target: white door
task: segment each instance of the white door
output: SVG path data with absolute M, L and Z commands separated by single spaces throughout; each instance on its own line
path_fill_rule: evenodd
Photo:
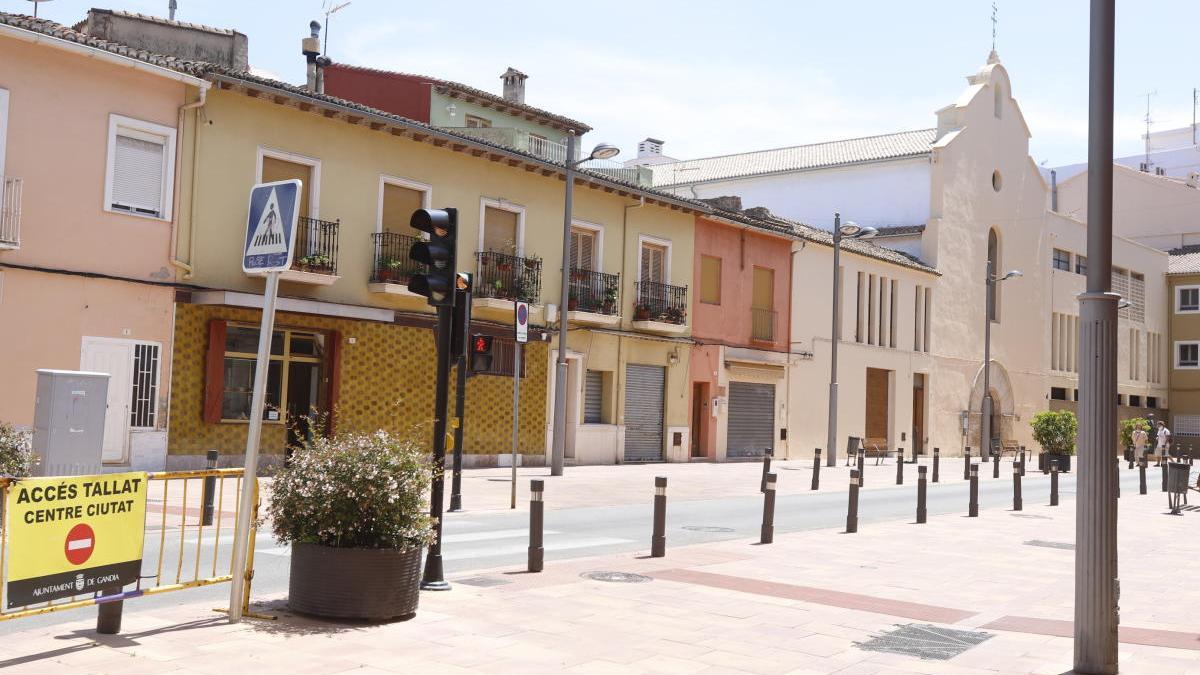
M 129 432 L 132 386 L 133 342 L 110 339 L 83 337 L 80 370 L 110 374 L 107 393 L 107 405 L 103 441 L 102 460 L 107 463 L 126 461 Z

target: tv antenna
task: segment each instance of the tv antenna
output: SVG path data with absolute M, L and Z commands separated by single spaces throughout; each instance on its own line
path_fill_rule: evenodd
M 325 34 L 324 41 L 323 52 L 327 57 L 328 51 L 328 44 L 330 20 L 330 16 L 336 13 L 351 4 L 352 0 L 349 0 L 340 4 L 334 5 L 335 0 L 324 0 L 323 7 L 325 18 Z
M 1153 120 L 1151 114 L 1151 97 L 1157 95 L 1157 89 L 1145 94 L 1146 100 L 1146 113 L 1144 119 L 1146 127 L 1144 150 L 1144 170 L 1149 173 L 1151 166 L 1150 155 L 1150 136 Z
M 992 27 L 992 52 L 995 52 L 996 48 L 997 27 L 998 21 L 998 6 L 996 2 L 992 2 L 992 9 L 991 19 Z

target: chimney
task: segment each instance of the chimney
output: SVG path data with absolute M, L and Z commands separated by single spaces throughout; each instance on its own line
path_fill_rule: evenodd
M 662 156 L 664 141 L 648 137 L 639 143 L 638 148 L 638 158 L 653 157 L 657 157 Z
M 310 24 L 310 36 L 302 40 L 302 53 L 305 57 L 307 62 L 306 71 L 306 88 L 311 91 L 320 93 L 321 86 L 318 59 L 320 55 L 320 34 L 321 24 L 314 19 Z
M 525 82 L 528 76 L 512 67 L 508 67 L 501 77 L 503 84 L 503 99 L 520 104 L 525 104 Z
M 721 196 L 713 198 L 706 198 L 699 200 L 715 208 L 726 211 L 735 212 L 742 212 L 742 201 L 740 196 Z

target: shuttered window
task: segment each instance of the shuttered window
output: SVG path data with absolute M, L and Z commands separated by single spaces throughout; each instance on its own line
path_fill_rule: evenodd
M 666 283 L 666 247 L 649 244 L 643 244 L 641 251 L 641 273 L 640 278 L 642 282 Z
M 134 346 L 133 378 L 131 416 L 130 426 L 136 428 L 155 428 L 159 364 L 159 345 L 140 343 Z
M 175 130 L 168 127 L 112 115 L 110 119 L 107 176 L 105 194 L 105 209 L 113 211 L 169 219 L 172 193 Z
M 587 370 L 585 378 L 584 389 L 584 424 L 604 424 L 603 411 L 604 374 L 600 371 Z
M 721 259 L 713 256 L 701 256 L 700 285 L 700 301 L 705 303 L 720 304 L 721 277 Z
M 575 228 L 571 229 L 571 247 L 570 252 L 571 268 L 589 271 L 596 271 L 596 232 Z
M 774 270 L 769 268 L 753 267 L 753 289 L 752 306 L 759 309 L 773 310 Z
M 483 250 L 490 251 L 512 255 L 516 255 L 519 247 L 518 236 L 518 213 L 487 206 L 484 211 L 484 227 Z

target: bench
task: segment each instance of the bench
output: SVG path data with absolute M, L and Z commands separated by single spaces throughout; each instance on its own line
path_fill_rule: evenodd
M 1019 457 L 1020 449 L 1020 445 L 1014 440 L 1003 440 L 999 450 L 999 454 L 1001 458 L 1007 453 L 1011 454 L 1015 460 Z
M 869 438 L 863 438 L 862 445 L 865 457 L 874 457 L 876 461 L 877 466 L 881 464 L 882 460 L 887 458 L 890 453 L 886 438 Z

